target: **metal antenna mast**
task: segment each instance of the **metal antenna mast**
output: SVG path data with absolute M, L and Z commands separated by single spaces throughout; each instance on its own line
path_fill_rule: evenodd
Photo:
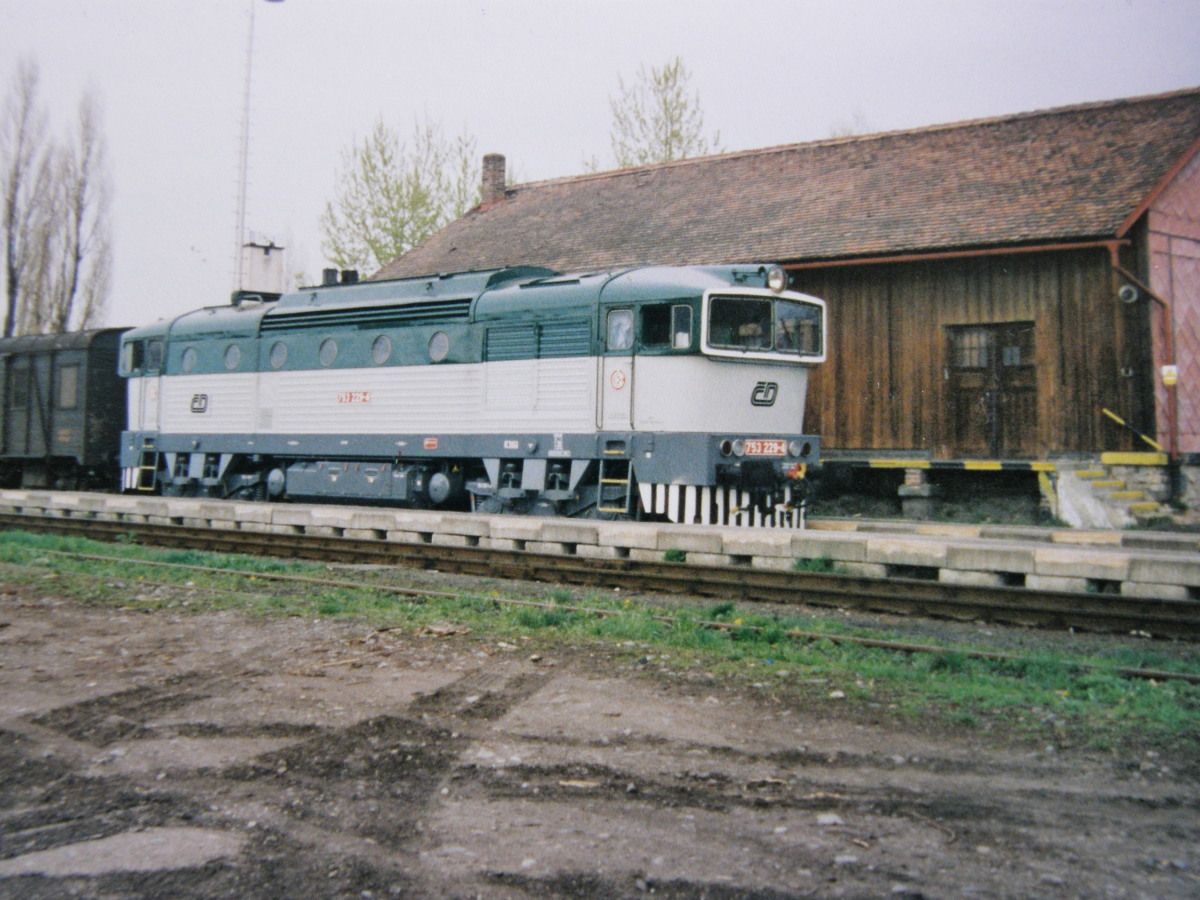
M 251 87 L 254 31 L 255 11 L 255 0 L 249 0 L 249 24 L 246 50 L 242 116 L 239 139 L 238 188 L 236 211 L 235 256 L 235 277 L 233 290 L 237 291 L 243 287 L 244 267 L 242 248 L 245 237 L 245 227 L 249 145 Z

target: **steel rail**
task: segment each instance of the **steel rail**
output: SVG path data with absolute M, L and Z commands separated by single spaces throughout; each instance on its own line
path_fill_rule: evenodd
M 422 543 L 399 543 L 338 537 L 280 534 L 64 517 L 0 514 L 0 528 L 51 532 L 111 541 L 132 540 L 148 545 L 346 563 L 389 565 L 485 577 L 570 584 L 635 592 L 659 592 L 737 601 L 832 607 L 873 612 L 1114 633 L 1137 633 L 1163 638 L 1200 640 L 1200 603 L 1189 600 L 1143 599 L 1118 595 L 1044 591 L 1021 588 L 959 585 L 909 578 L 874 579 L 840 574 L 785 571 L 735 566 L 713 567 L 682 563 L 583 558 L 571 555 Z

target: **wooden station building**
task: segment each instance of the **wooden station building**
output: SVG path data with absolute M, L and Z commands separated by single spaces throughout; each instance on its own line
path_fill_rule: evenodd
M 826 299 L 829 312 L 829 360 L 813 377 L 806 428 L 822 434 L 826 453 L 947 461 L 985 458 L 1016 462 L 1094 456 L 1104 451 L 1150 449 L 1138 431 L 1176 458 L 1200 454 L 1200 88 L 890 133 L 845 137 L 505 187 L 503 156 L 485 156 L 482 204 L 379 272 L 377 279 L 528 263 L 572 272 L 637 263 L 673 264 L 779 262 L 793 273 L 793 286 Z

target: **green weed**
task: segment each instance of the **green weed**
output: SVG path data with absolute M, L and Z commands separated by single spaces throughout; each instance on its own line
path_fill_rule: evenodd
M 833 573 L 836 569 L 835 564 L 831 557 L 825 556 L 811 558 L 799 558 L 794 561 L 792 569 L 797 572 L 818 573 Z

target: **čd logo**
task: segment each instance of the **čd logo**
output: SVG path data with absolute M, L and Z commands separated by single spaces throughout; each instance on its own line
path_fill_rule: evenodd
M 752 393 L 752 406 L 765 407 L 773 406 L 776 401 L 778 393 L 778 384 L 774 382 L 762 381 L 756 384 Z
M 208 411 L 209 398 L 207 394 L 196 394 L 192 396 L 190 408 L 191 412 L 195 414 L 204 414 Z

